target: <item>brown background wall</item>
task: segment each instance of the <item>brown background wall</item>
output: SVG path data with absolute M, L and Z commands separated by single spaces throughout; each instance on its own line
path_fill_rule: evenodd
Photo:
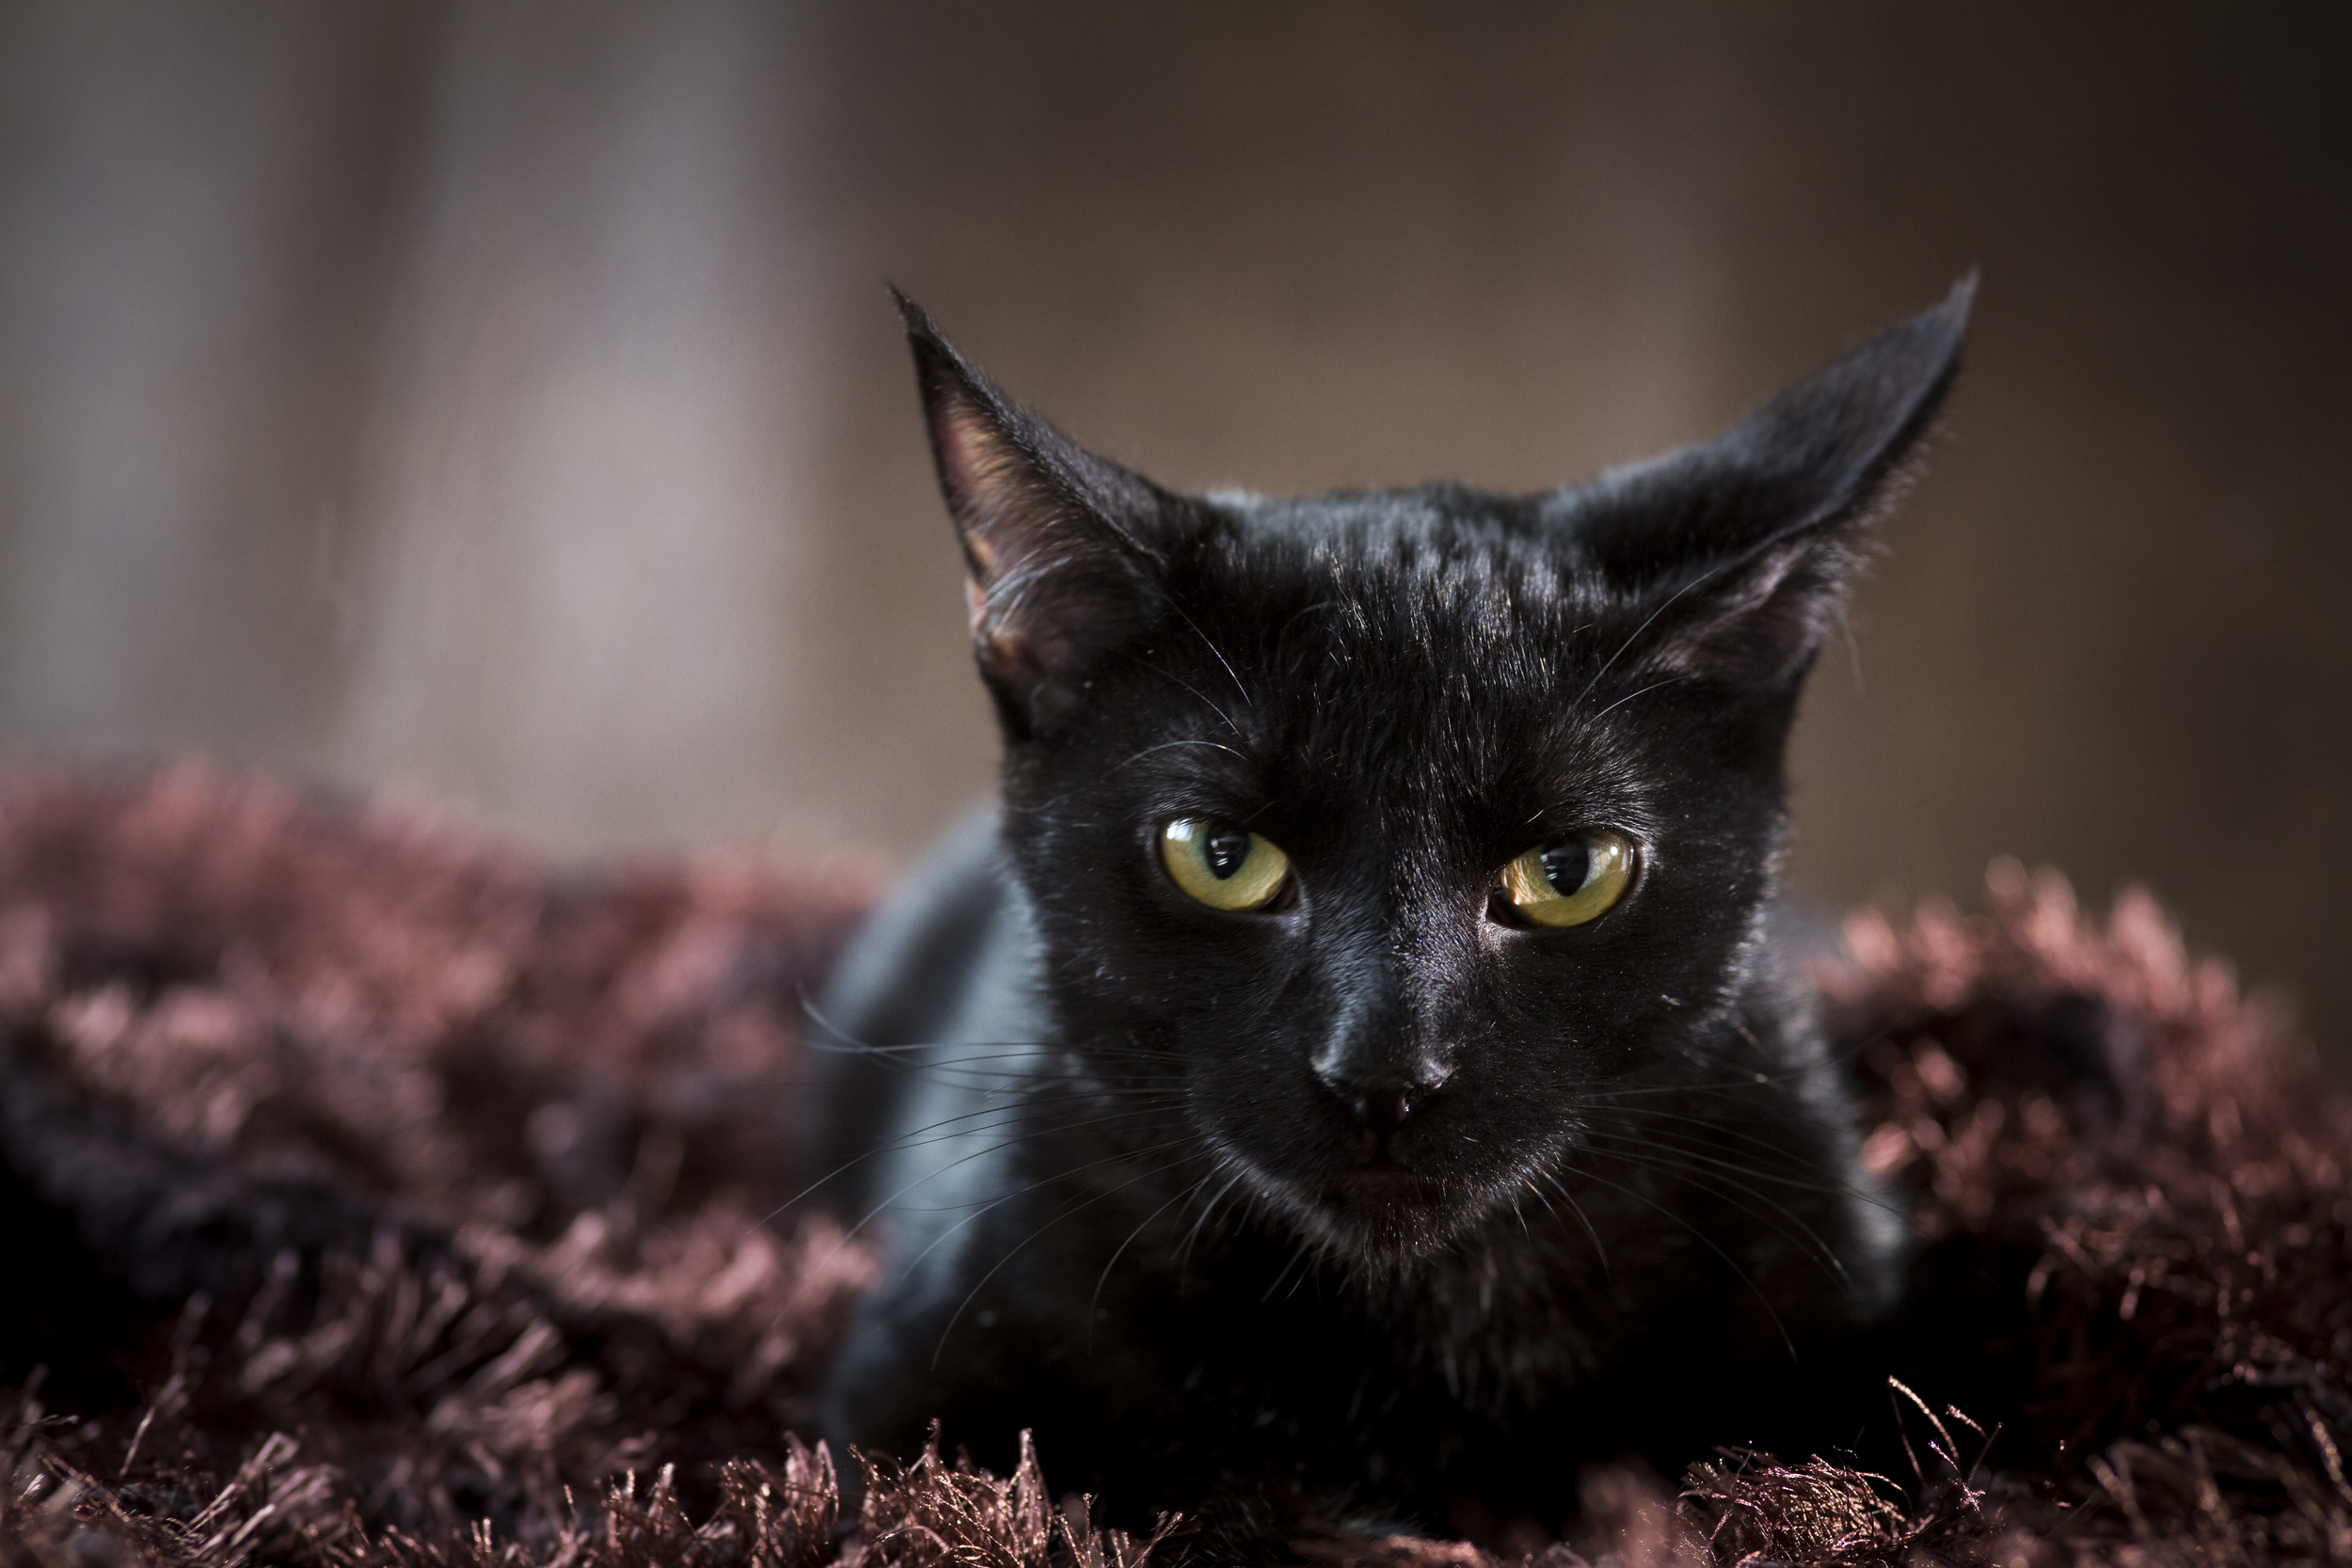
M 962 648 L 954 569 L 880 278 L 904 283 L 998 376 L 1084 438 L 1173 483 L 1280 489 L 1441 477 L 1534 488 L 1707 433 L 1790 376 L 1981 267 L 1979 327 L 1947 436 L 1857 608 L 1853 656 L 1825 661 L 1798 744 L 1799 884 L 1823 900 L 1973 887 L 1995 852 L 2059 864 L 2092 898 L 2143 878 L 2255 977 L 2292 985 L 2351 1068 L 2351 546 L 2338 474 L 2352 413 L 2352 108 L 2340 9 L 1620 6 L 751 4 L 14 4 L 0 6 L 0 736 L 18 752 L 202 746 L 353 783 L 415 784 L 568 851 L 680 843 L 911 848 L 988 782 L 992 740 Z

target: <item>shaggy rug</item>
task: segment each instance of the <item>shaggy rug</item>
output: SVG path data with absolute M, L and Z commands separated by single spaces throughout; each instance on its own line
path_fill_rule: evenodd
M 564 874 L 419 815 L 324 803 L 278 784 L 189 767 L 135 775 L 0 776 L 0 1561 L 48 1564 L 726 1564 L 1022 1568 L 1130 1564 L 1178 1547 L 1093 1528 L 1088 1499 L 1055 1496 L 1049 1452 L 1000 1479 L 928 1452 L 905 1465 L 806 1446 L 810 1392 L 871 1260 L 822 1216 L 770 1216 L 800 1180 L 785 1132 L 802 999 L 872 890 L 870 876 L 697 860 Z M 1908 1196 L 1921 1235 L 1917 1354 L 1889 1387 L 1915 1438 L 1907 1466 L 1868 1475 L 1825 1456 L 1724 1453 L 1671 1483 L 1623 1468 L 1561 1478 L 1567 1541 L 1500 1525 L 1467 1542 L 1322 1537 L 1298 1543 L 1302 1559 L 1339 1564 L 2000 1563 L 2351 1562 L 2352 1115 L 2277 1010 L 2242 997 L 2225 965 L 2194 959 L 2144 896 L 2088 919 L 2058 879 L 2002 865 L 1983 912 L 1854 918 L 1848 961 L 1820 978 L 1873 1103 L 1867 1160 Z M 864 1465 L 858 1503 L 843 1507 L 835 1465 Z

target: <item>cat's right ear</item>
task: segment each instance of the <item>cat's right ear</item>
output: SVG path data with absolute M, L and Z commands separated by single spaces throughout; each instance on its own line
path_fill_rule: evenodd
M 939 480 L 959 535 L 966 566 L 966 595 L 976 657 L 1009 738 L 1023 740 L 1079 709 L 1098 661 L 1146 627 L 1157 607 L 1155 540 L 1176 499 L 1133 472 L 1094 455 L 1010 401 L 957 352 L 918 305 L 894 289 L 908 332 Z

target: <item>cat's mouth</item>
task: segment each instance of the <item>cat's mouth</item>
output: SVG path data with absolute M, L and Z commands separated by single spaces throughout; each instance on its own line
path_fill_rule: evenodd
M 1336 1246 L 1357 1270 L 1378 1275 L 1391 1275 L 1440 1251 L 1471 1218 L 1459 1191 L 1427 1174 L 1390 1160 L 1351 1165 L 1327 1177 L 1303 1219 L 1307 1231 Z
M 1327 1200 L 1346 1209 L 1410 1207 L 1433 1207 L 1446 1202 L 1446 1195 L 1439 1182 L 1391 1161 L 1355 1166 L 1333 1177 L 1327 1189 Z
M 1327 1165 L 1320 1173 L 1285 1177 L 1268 1173 L 1244 1159 L 1237 1161 L 1255 1174 L 1261 1194 L 1308 1238 L 1319 1242 L 1357 1269 L 1383 1275 L 1438 1252 L 1476 1220 L 1480 1209 L 1460 1185 L 1384 1154 Z

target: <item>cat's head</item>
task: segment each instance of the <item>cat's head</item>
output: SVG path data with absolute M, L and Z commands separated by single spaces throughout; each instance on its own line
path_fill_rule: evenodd
M 1796 384 L 1718 439 L 1562 489 L 1515 497 L 1448 484 L 1289 499 L 1176 494 L 1082 449 L 1007 399 L 905 303 L 936 460 L 965 556 L 973 643 L 1004 732 L 1005 853 L 1038 911 L 1049 999 L 1073 1059 L 1109 1081 L 1169 1087 L 1185 1123 L 1146 1122 L 1150 1142 L 1212 1149 L 1262 1204 L 1344 1258 L 1394 1265 L 1439 1247 L 1579 1153 L 1596 1089 L 1630 1076 L 1706 1072 L 1756 972 L 1785 828 L 1783 752 L 1800 686 L 1839 609 L 1867 522 L 1887 503 L 1955 371 L 1973 290 L 1963 282 L 1946 302 Z

